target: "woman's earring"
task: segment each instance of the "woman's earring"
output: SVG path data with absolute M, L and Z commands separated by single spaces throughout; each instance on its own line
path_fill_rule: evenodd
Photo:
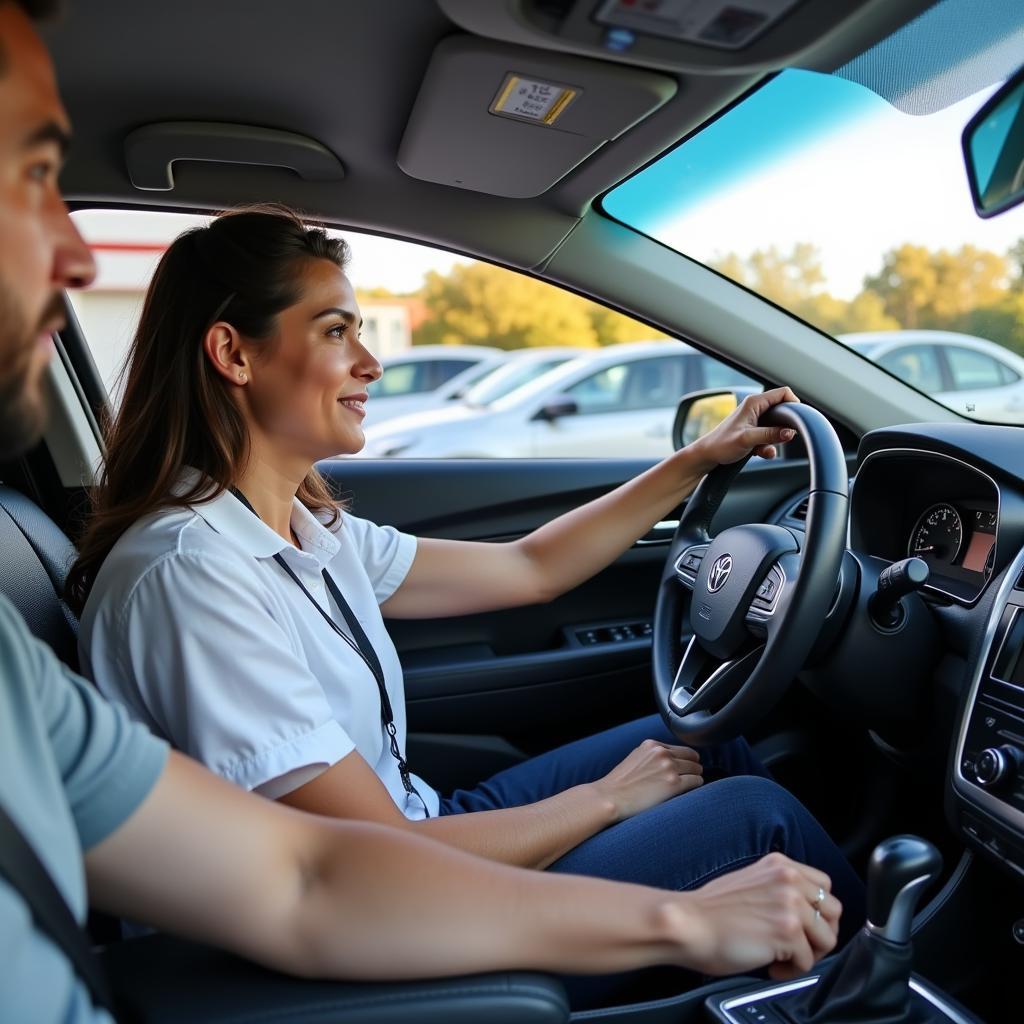
M 238 383 L 243 384 L 247 382 L 247 375 L 243 372 L 238 373 Z

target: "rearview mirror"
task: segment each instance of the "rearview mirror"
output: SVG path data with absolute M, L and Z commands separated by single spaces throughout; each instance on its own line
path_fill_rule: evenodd
M 975 210 L 983 218 L 992 217 L 1024 201 L 1024 68 L 1004 84 L 969 122 L 962 136 L 963 151 Z
M 715 389 L 692 392 L 684 396 L 679 403 L 672 429 L 672 441 L 674 450 L 679 450 L 715 428 L 750 394 L 760 393 L 760 389 L 738 387 L 729 390 Z

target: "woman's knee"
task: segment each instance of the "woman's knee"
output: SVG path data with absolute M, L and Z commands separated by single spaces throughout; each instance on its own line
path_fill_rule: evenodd
M 800 802 L 789 792 L 773 780 L 757 776 L 738 776 L 719 780 L 705 787 L 705 798 L 712 802 L 716 814 L 724 816 L 733 822 L 735 827 L 754 831 L 762 837 L 760 844 L 764 852 L 779 851 L 798 856 L 803 854 L 806 848 L 807 828 L 820 828 Z

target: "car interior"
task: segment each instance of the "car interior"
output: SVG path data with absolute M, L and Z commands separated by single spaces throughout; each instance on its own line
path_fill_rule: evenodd
M 299 981 L 164 934 L 120 941 L 116 921 L 92 922 L 125 1011 L 149 1021 L 609 1021 L 642 1024 L 725 1021 L 989 1021 L 1018 1018 L 1024 935 L 1024 468 L 1018 427 L 972 422 L 742 285 L 609 216 L 601 200 L 610 189 L 698 131 L 786 67 L 831 73 L 949 0 L 679 0 L 673 4 L 574 0 L 177 1 L 89 0 L 44 26 L 75 135 L 61 185 L 70 208 L 213 212 L 251 203 L 282 202 L 331 227 L 423 243 L 517 271 L 594 300 L 707 352 L 767 387 L 789 384 L 803 401 L 777 414 L 800 435 L 772 461 L 756 460 L 710 473 L 695 496 L 600 575 L 548 604 L 460 618 L 389 623 L 406 675 L 410 765 L 440 790 L 468 784 L 557 745 L 659 709 L 683 742 L 744 734 L 779 781 L 805 802 L 867 881 L 878 934 L 910 953 L 900 970 L 831 957 L 788 988 L 748 976 L 676 992 L 663 975 L 616 1007 L 573 1013 L 555 975 L 515 973 L 386 984 Z M 61 595 L 101 451 L 108 393 L 72 310 L 50 371 L 51 421 L 39 447 L 0 468 L 0 589 L 65 663 L 76 665 L 75 619 Z M 493 459 L 332 459 L 320 468 L 357 515 L 421 536 L 507 542 L 626 481 L 653 463 L 651 458 Z M 552 125 L 509 105 L 513 79 L 560 85 L 563 105 Z M 830 991 L 849 1014 L 829 1017 Z M 1024 64 L 1024 34 L 1011 37 Z

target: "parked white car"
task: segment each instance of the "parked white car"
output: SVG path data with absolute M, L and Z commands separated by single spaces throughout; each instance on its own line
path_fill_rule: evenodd
M 461 345 L 425 345 L 411 348 L 381 359 L 383 375 L 367 389 L 371 399 L 367 404 L 367 417 L 363 425 L 377 423 L 420 410 L 442 405 L 504 362 L 508 354 L 500 349 L 483 346 Z
M 507 360 L 491 370 L 454 396 L 470 406 L 480 407 L 489 406 L 498 399 L 537 378 L 549 370 L 587 354 L 592 350 L 575 347 L 542 346 L 525 348 L 507 352 Z
M 1015 424 L 1024 423 L 1024 359 L 1002 346 L 981 338 L 952 332 L 925 330 L 905 330 L 888 332 L 868 332 L 840 335 L 839 340 L 909 384 L 951 408 L 973 418 Z
M 710 387 L 761 386 L 746 375 L 678 341 L 628 343 L 592 350 L 548 371 L 481 408 L 460 404 L 402 417 L 366 430 L 367 442 L 362 454 L 369 457 L 659 457 L 671 452 L 671 427 L 679 398 L 687 392 Z

